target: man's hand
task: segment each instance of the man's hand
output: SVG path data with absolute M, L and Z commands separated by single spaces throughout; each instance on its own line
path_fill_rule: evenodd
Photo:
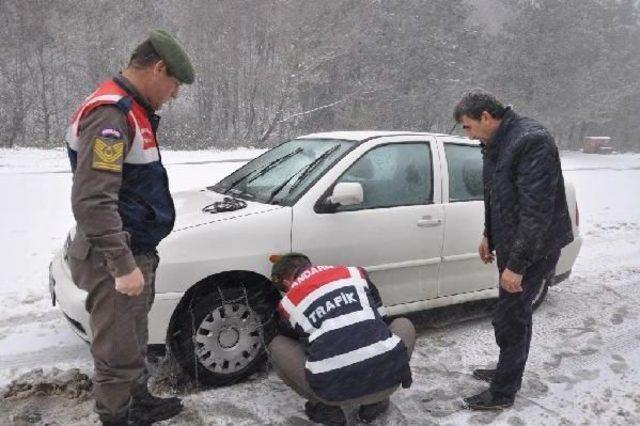
M 485 264 L 492 263 L 494 260 L 494 255 L 490 252 L 488 239 L 487 237 L 483 237 L 483 238 L 478 249 L 479 254 L 481 259 Z
M 115 287 L 116 291 L 129 296 L 138 296 L 143 292 L 144 288 L 144 277 L 139 268 L 137 266 L 133 271 L 126 275 L 119 277 L 115 278 Z
M 506 292 L 513 293 L 522 292 L 523 290 L 521 285 L 523 276 L 514 272 L 507 268 L 502 272 L 500 279 L 500 285 Z

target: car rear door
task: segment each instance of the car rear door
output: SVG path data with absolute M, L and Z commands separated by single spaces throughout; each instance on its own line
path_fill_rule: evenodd
M 442 256 L 442 264 L 439 271 L 439 297 L 471 292 L 497 286 L 497 273 L 495 264 L 486 265 L 479 259 L 478 248 L 484 229 L 484 212 L 481 147 L 477 142 L 464 139 L 450 138 L 440 138 L 438 146 L 442 162 L 444 213 L 444 240 Z
M 438 153 L 434 148 L 435 139 L 424 136 L 391 137 L 377 143 L 368 142 L 357 148 L 321 179 L 293 208 L 292 229 L 292 250 L 308 254 L 314 263 L 333 265 L 356 265 L 365 267 L 379 290 L 386 306 L 437 297 L 437 282 L 443 236 L 443 214 L 439 168 L 435 166 Z M 334 185 L 340 182 L 358 182 L 363 186 L 364 202 L 360 205 L 338 208 L 333 212 L 324 212 L 318 206 L 318 201 L 329 195 Z

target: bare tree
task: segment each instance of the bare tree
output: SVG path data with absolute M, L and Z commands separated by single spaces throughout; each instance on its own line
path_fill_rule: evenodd
M 182 88 L 182 96 L 164 109 L 161 130 L 163 145 L 179 148 L 233 147 L 242 145 L 269 146 L 278 140 L 313 131 L 374 128 L 448 131 L 452 128 L 451 107 L 463 91 L 481 85 L 548 123 L 564 146 L 573 147 L 587 132 L 602 131 L 630 140 L 640 119 L 634 107 L 640 97 L 640 43 L 639 6 L 637 0 L 492 0 L 492 5 L 506 4 L 500 23 L 483 31 L 468 18 L 474 12 L 467 0 L 339 0 L 323 2 L 312 0 L 191 0 L 186 3 L 169 0 L 111 1 L 41 0 L 4 0 L 0 5 L 0 146 L 58 144 L 74 108 L 102 81 L 125 67 L 131 51 L 153 27 L 166 28 L 184 43 L 197 69 L 196 84 Z

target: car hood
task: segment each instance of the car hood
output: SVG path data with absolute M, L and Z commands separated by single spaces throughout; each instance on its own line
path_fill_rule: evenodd
M 231 197 L 206 189 L 200 189 L 194 190 L 183 191 L 172 194 L 176 211 L 176 219 L 173 231 L 179 231 L 194 226 L 237 218 L 255 214 L 259 214 L 281 209 L 282 206 L 274 205 L 242 200 L 238 200 L 246 204 L 247 206 L 236 210 L 212 213 L 203 211 L 204 207 Z

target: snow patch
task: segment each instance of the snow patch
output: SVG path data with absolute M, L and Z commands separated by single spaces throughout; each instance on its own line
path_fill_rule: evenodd
M 2 398 L 9 399 L 19 399 L 34 396 L 41 396 L 62 395 L 68 398 L 79 399 L 88 399 L 92 387 L 92 383 L 88 376 L 76 368 L 69 369 L 64 371 L 54 367 L 50 370 L 46 372 L 41 368 L 35 369 L 23 374 L 9 384 L 2 392 Z
M 636 309 L 640 304 L 640 199 L 637 195 L 640 178 L 640 154 L 593 155 L 562 151 L 564 175 L 576 188 L 584 244 L 570 279 L 553 288 L 534 317 L 534 336 L 523 384 L 513 409 L 500 413 L 475 413 L 460 409 L 460 399 L 486 389 L 486 383 L 476 381 L 470 374 L 475 367 L 494 367 L 497 355 L 491 322 L 491 302 L 468 304 L 416 315 L 415 320 L 419 333 L 411 364 L 414 375 L 414 385 L 391 396 L 390 410 L 377 424 L 498 424 L 521 425 L 570 424 L 640 424 L 640 315 Z M 73 333 L 57 308 L 51 306 L 47 288 L 49 263 L 53 251 L 59 248 L 73 220 L 69 202 L 71 179 L 65 150 L 0 149 L 0 195 L 5 207 L 0 210 L 0 227 L 3 243 L 0 247 L 0 383 L 11 396 L 0 398 L 0 411 L 17 424 L 33 422 L 81 425 L 97 421 L 90 399 L 86 400 L 88 377 L 83 373 L 93 369 L 88 347 Z M 154 372 L 153 391 L 182 394 L 186 411 L 167 424 L 307 424 L 302 401 L 273 372 L 257 374 L 246 381 L 229 387 L 199 391 L 176 380 L 176 376 L 161 365 Z M 172 191 L 210 186 L 262 151 L 248 149 L 232 151 L 162 152 Z M 353 409 L 347 414 L 351 425 L 355 422 Z

